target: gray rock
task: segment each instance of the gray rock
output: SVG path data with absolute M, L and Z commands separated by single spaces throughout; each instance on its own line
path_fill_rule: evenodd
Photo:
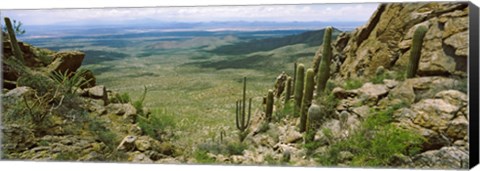
M 18 87 L 9 91 L 2 96 L 5 98 L 16 98 L 14 99 L 19 98 L 25 96 L 23 95 L 28 95 L 29 93 L 33 93 L 33 89 L 29 87 L 23 86 L 22 87 Z
M 150 140 L 151 142 L 151 138 L 150 138 L 147 136 L 141 136 L 137 138 L 134 142 L 136 149 L 142 152 L 144 152 L 151 149 L 152 146 Z
M 416 168 L 433 169 L 468 169 L 469 165 L 469 152 L 462 149 L 458 147 L 453 146 L 451 147 L 444 147 L 438 150 L 434 150 L 425 152 L 418 155 L 413 158 L 413 163 L 410 165 Z

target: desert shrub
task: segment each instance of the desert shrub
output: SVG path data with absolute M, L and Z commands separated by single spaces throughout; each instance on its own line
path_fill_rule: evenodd
M 369 80 L 374 84 L 382 84 L 383 82 L 383 80 L 387 79 L 391 79 L 387 73 L 383 72 L 383 73 L 376 75 Z
M 273 117 L 274 121 L 279 121 L 283 119 L 284 118 L 288 117 L 289 115 L 293 115 L 294 105 L 293 101 L 290 101 L 284 104 L 286 105 L 283 106 L 283 110 L 277 110 L 275 111 L 275 115 Z M 279 108 L 278 106 L 277 109 Z
M 139 112 L 140 115 L 144 115 L 143 106 L 144 101 L 146 97 L 147 91 L 146 85 L 145 87 L 144 85 L 144 91 L 138 100 L 137 100 L 133 102 L 133 106 L 134 106 L 137 112 Z
M 159 134 L 158 136 L 158 132 L 164 130 L 168 128 L 174 128 L 175 124 L 174 117 L 174 115 L 167 113 L 167 109 L 158 109 L 153 111 L 152 115 L 148 118 L 144 117 L 140 115 L 137 115 L 138 126 L 143 130 L 144 134 L 145 134 L 160 141 L 161 138 Z
M 319 105 L 322 106 L 322 112 L 324 112 L 327 119 L 328 118 L 333 118 L 335 115 L 336 117 L 335 112 L 336 108 L 339 101 L 331 92 L 327 92 L 329 93 L 324 96 L 318 97 L 316 100 Z
M 245 143 L 237 142 L 231 142 L 227 144 L 226 148 L 227 154 L 232 155 L 242 155 L 244 150 L 247 149 L 247 145 Z
M 347 90 L 355 89 L 360 88 L 363 84 L 363 82 L 361 80 L 357 79 L 349 79 L 345 81 L 343 88 Z
M 105 125 L 106 124 L 104 121 L 96 119 L 91 119 L 88 123 L 88 127 L 90 131 L 92 131 L 95 135 L 97 140 L 98 140 L 104 143 L 109 149 L 109 150 L 113 151 L 120 142 L 120 140 L 117 135 L 108 129 Z
M 130 103 L 131 101 L 131 99 L 128 93 L 124 93 L 120 94 L 115 94 L 114 99 L 112 99 L 112 102 L 115 103 Z
M 63 72 L 53 71 L 50 76 L 53 80 L 63 88 L 62 91 L 67 94 L 72 94 L 76 93 L 77 89 L 84 85 L 88 83 L 89 80 L 84 80 L 86 79 L 82 76 L 87 72 L 87 70 L 83 70 L 81 69 L 76 72 L 75 73 L 67 71 Z
M 194 157 L 197 162 L 203 164 L 210 164 L 215 162 L 215 159 L 209 156 L 208 157 L 208 152 L 204 150 L 195 150 L 193 154 Z
M 316 161 L 326 166 L 336 165 L 341 162 L 338 154 L 343 151 L 348 151 L 354 154 L 354 156 L 350 164 L 353 166 L 377 166 L 388 166 L 393 159 L 394 155 L 399 154 L 409 155 L 410 156 L 418 153 L 424 140 L 422 136 L 408 130 L 399 128 L 392 124 L 392 113 L 397 109 L 403 106 L 401 103 L 400 105 L 392 106 L 384 110 L 372 112 L 376 113 L 370 116 L 362 123 L 361 128 L 346 139 L 342 140 L 330 145 L 326 155 L 320 155 L 316 156 Z

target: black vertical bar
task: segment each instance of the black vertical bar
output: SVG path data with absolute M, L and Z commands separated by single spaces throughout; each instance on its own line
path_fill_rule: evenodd
M 469 2 L 469 61 L 469 69 L 468 73 L 469 81 L 469 117 L 470 121 L 469 128 L 469 135 L 470 153 L 469 168 L 471 169 L 479 163 L 479 103 L 480 105 L 479 98 L 479 47 L 479 11 L 477 6 L 471 2 Z

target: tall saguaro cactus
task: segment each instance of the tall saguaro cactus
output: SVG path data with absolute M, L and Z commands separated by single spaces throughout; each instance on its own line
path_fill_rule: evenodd
M 266 102 L 266 119 L 269 123 L 271 121 L 272 117 L 273 108 L 274 100 L 273 90 L 270 89 L 268 92 Z
M 295 102 L 294 109 L 294 116 L 298 116 L 299 114 L 300 109 L 301 105 L 301 101 L 303 96 L 303 91 L 304 85 L 303 83 L 305 71 L 304 71 L 305 69 L 303 64 L 298 64 L 297 67 L 295 84 L 294 97 Z
M 251 103 L 252 99 L 251 98 L 249 99 L 248 110 L 248 116 L 246 116 L 246 110 L 245 112 L 246 106 L 246 77 L 244 77 L 243 86 L 243 99 L 241 100 L 237 100 L 236 103 L 236 127 L 242 132 L 244 132 L 248 127 L 250 122 L 251 112 Z
M 14 30 L 11 22 L 9 18 L 7 17 L 4 18 L 4 19 L 7 30 L 10 40 L 11 45 L 13 49 L 13 53 L 15 57 L 23 63 L 24 63 L 23 53 L 22 52 L 18 44 L 18 42 L 15 35 L 15 31 Z
M 314 69 L 310 68 L 311 69 L 308 69 L 306 73 L 304 89 L 304 93 L 301 105 L 300 112 L 301 115 L 299 128 L 300 132 L 304 132 L 306 130 L 307 116 L 307 111 L 312 102 L 313 95 L 314 89 L 314 75 L 315 77 Z
M 285 99 L 284 106 L 287 106 L 289 101 L 290 101 L 292 88 L 292 79 L 291 77 L 287 77 L 286 85 L 285 90 Z
M 318 72 L 317 77 L 318 77 L 317 86 L 317 96 L 320 96 L 324 91 L 328 80 L 330 76 L 330 66 L 332 54 L 331 42 L 332 32 L 332 27 L 327 27 L 325 30 L 324 34 L 323 43 L 323 50 Z
M 295 61 L 294 66 L 293 80 L 292 91 L 295 91 L 296 78 L 297 74 L 297 64 Z M 294 93 L 295 92 L 291 93 L 294 94 Z
M 407 74 L 406 76 L 407 78 L 411 78 L 415 77 L 416 74 L 418 69 L 420 59 L 423 40 L 428 29 L 427 27 L 422 25 L 423 26 L 419 26 L 415 31 L 413 37 L 411 49 L 410 60 L 407 70 Z

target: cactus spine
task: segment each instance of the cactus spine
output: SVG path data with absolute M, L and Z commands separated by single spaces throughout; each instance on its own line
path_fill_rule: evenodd
M 273 90 L 270 89 L 268 92 L 266 103 L 266 118 L 267 122 L 270 122 L 272 118 L 272 116 L 274 100 Z
M 10 40 L 11 45 L 13 49 L 13 53 L 15 57 L 23 63 L 24 63 L 23 53 L 22 52 L 18 44 L 12 24 L 9 18 L 7 17 L 4 18 L 4 19 L 6 26 L 7 30 Z
M 245 121 L 246 113 L 245 108 L 246 110 L 246 77 L 244 77 L 244 79 L 243 84 L 244 82 L 243 89 L 243 99 L 241 100 L 237 100 L 236 103 L 236 125 L 238 129 L 242 132 L 244 132 L 248 126 L 250 122 L 251 112 L 251 103 L 252 99 L 251 98 L 249 99 L 248 110 L 248 114 L 246 122 Z
M 307 115 L 306 113 L 308 109 L 311 104 L 313 96 L 314 88 L 314 71 L 311 67 L 310 69 L 308 69 L 306 73 L 304 89 L 304 93 L 301 105 L 300 112 L 301 115 L 299 128 L 300 132 L 304 132 L 306 129 Z
M 295 87 L 294 98 L 295 102 L 294 109 L 294 116 L 299 116 L 300 106 L 301 108 L 301 102 L 303 95 L 304 81 L 303 83 L 305 71 L 305 69 L 303 64 L 298 64 L 296 74 Z
M 332 52 L 331 43 L 332 27 L 327 27 L 325 30 L 324 34 L 323 45 L 323 49 L 322 56 L 317 76 L 318 77 L 317 86 L 317 96 L 320 96 L 323 92 L 325 90 L 326 84 L 330 76 L 330 67 Z
M 287 80 L 287 85 L 285 87 L 285 105 L 283 106 L 287 106 L 288 102 L 288 100 L 289 102 L 292 95 L 291 93 L 292 91 L 292 77 L 288 77 Z
M 410 60 L 407 70 L 407 78 L 413 78 L 416 74 L 418 69 L 420 57 L 421 55 L 421 50 L 423 42 L 423 38 L 424 38 L 426 33 L 428 29 L 427 27 L 422 25 L 423 26 L 419 26 L 415 31 L 413 37 L 411 49 Z

